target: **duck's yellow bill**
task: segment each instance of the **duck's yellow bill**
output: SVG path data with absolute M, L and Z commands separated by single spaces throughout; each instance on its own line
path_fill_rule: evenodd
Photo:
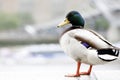
M 63 22 L 58 25 L 57 27 L 61 27 L 65 25 L 70 23 L 70 21 L 66 18 Z

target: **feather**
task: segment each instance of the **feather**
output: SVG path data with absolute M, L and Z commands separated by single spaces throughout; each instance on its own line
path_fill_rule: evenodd
M 76 30 L 72 30 L 69 34 L 70 36 L 74 38 L 78 41 L 86 42 L 88 44 L 92 47 L 96 49 L 107 48 L 111 48 L 114 46 L 110 43 L 100 35 L 97 33 L 84 29 L 74 29 Z

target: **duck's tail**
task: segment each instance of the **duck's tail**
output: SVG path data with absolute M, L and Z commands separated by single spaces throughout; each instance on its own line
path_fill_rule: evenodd
M 106 61 L 113 61 L 117 59 L 119 57 L 120 51 L 119 49 L 111 48 L 107 48 L 109 49 L 101 49 L 97 50 L 98 54 L 98 57 L 103 60 Z

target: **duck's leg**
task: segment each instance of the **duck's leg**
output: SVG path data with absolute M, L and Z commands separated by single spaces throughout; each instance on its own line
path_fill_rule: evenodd
M 92 69 L 92 65 L 91 64 L 88 70 L 88 72 L 81 72 L 80 75 L 90 75 Z
M 81 62 L 77 62 L 77 69 L 76 74 L 70 75 L 65 75 L 65 77 L 79 77 L 80 75 L 79 68 L 80 70 Z

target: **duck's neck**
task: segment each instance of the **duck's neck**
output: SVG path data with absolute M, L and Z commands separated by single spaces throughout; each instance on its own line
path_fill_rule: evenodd
M 69 30 L 78 29 L 82 29 L 82 27 L 80 26 L 72 26 L 67 29 Z
M 79 26 L 72 26 L 66 29 L 64 30 L 66 31 L 63 31 L 62 35 L 67 32 L 71 30 L 78 29 L 83 29 Z

